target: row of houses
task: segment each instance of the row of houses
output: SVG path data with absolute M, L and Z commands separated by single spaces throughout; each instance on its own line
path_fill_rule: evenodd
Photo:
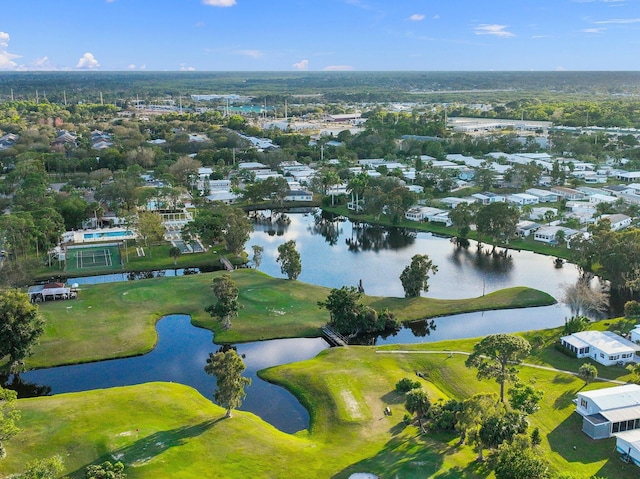
M 271 177 L 281 177 L 286 179 L 290 189 L 284 201 L 292 201 L 313 202 L 313 194 L 302 186 L 308 184 L 315 173 L 313 169 L 296 161 L 289 161 L 279 164 L 282 173 L 272 170 L 262 163 L 256 162 L 249 162 L 239 163 L 238 168 L 240 172 L 250 172 L 254 181 L 262 181 Z M 213 168 L 203 167 L 198 170 L 197 188 L 206 199 L 211 202 L 219 201 L 228 204 L 234 203 L 240 196 L 232 190 L 232 183 L 230 179 L 211 179 Z
M 624 461 L 640 466 L 640 384 L 627 384 L 619 386 L 579 392 L 574 402 L 576 406 L 576 413 L 582 417 L 582 430 L 586 435 L 595 440 L 616 437 L 616 449 Z M 609 331 L 584 331 L 565 336 L 560 339 L 562 346 L 573 352 L 577 358 L 587 358 L 605 366 L 622 366 L 639 361 L 640 343 L 640 324 L 631 331 L 628 339 Z

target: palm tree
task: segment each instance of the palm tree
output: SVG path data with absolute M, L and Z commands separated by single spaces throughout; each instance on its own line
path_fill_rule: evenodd
M 360 198 L 360 195 L 364 196 L 364 192 L 369 181 L 369 177 L 366 173 L 362 172 L 350 179 L 347 189 L 351 191 L 352 198 L 352 202 L 354 205 L 355 212 L 359 212 L 363 209 L 360 205 L 360 200 L 364 201 L 364 197 Z M 355 204 L 354 201 L 354 194 L 355 196 Z
M 174 266 L 176 266 L 177 260 L 177 259 L 182 253 L 182 251 L 176 246 L 172 246 L 169 250 L 169 255 L 172 259 L 173 257 Z

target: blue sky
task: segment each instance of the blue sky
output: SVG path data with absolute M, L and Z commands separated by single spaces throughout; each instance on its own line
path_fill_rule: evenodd
M 640 0 L 210 0 L 4 0 L 0 22 L 0 70 L 61 70 L 238 71 L 407 70 L 411 71 L 462 70 L 640 70 Z

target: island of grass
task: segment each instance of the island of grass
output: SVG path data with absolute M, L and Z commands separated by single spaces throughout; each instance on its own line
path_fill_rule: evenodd
M 312 359 L 261 371 L 262 378 L 289 387 L 310 411 L 311 428 L 292 435 L 284 434 L 250 413 L 236 411 L 231 419 L 224 419 L 225 411 L 194 390 L 178 384 L 158 383 L 19 400 L 22 433 L 8 441 L 1 474 L 17 473 L 28 459 L 62 455 L 70 477 L 81 479 L 86 464 L 122 460 L 129 478 L 183 477 L 188 478 L 224 477 L 229 479 L 292 477 L 319 478 L 346 478 L 354 472 L 370 472 L 382 477 L 421 478 L 494 478 L 486 464 L 476 462 L 476 451 L 468 445 L 459 446 L 456 432 L 429 432 L 421 435 L 416 425 L 404 425 L 404 396 L 394 390 L 395 383 L 406 376 L 419 381 L 433 400 L 453 398 L 460 400 L 480 392 L 496 392 L 499 386 L 493 381 L 478 382 L 474 371 L 463 364 L 477 338 L 406 346 L 332 348 Z M 521 365 L 519 378 L 545 393 L 540 410 L 530 417 L 530 430 L 537 427 L 543 436 L 540 451 L 556 472 L 571 472 L 575 478 L 604 477 L 620 479 L 638 478 L 637 466 L 620 461 L 614 447 L 615 439 L 593 441 L 581 432 L 581 420 L 572 401 L 578 391 L 612 386 L 604 381 L 589 384 L 566 372 Z M 536 363 L 551 368 L 561 365 L 575 372 L 583 361 L 567 358 L 553 348 L 553 342 L 561 333 L 561 328 L 523 334 L 527 339 L 542 338 L 525 363 Z M 624 381 L 631 378 L 626 369 L 598 367 L 600 375 Z M 619 328 L 612 321 L 599 327 Z M 391 416 L 384 413 L 385 407 L 391 408 Z
M 316 337 L 321 335 L 321 328 L 329 319 L 328 312 L 318 306 L 316 302 L 326 300 L 330 289 L 301 282 L 275 278 L 251 269 L 233 270 L 232 277 L 240 289 L 239 300 L 243 307 L 229 330 L 221 329 L 219 323 L 203 310 L 215 301 L 211 288 L 212 279 L 224 273 L 220 272 L 174 277 L 166 277 L 126 282 L 91 285 L 83 285 L 76 300 L 41 303 L 40 311 L 46 320 L 46 328 L 34 355 L 27 360 L 27 368 L 37 368 L 138 355 L 148 352 L 154 347 L 157 339 L 155 324 L 161 317 L 171 314 L 191 314 L 193 324 L 214 331 L 216 343 L 231 343 L 294 337 Z M 546 293 L 526 287 L 516 287 L 497 291 L 481 297 L 458 300 L 443 300 L 421 297 L 412 299 L 363 296 L 363 301 L 378 310 L 389 309 L 403 322 L 474 311 L 530 307 L 553 304 L 555 300 Z

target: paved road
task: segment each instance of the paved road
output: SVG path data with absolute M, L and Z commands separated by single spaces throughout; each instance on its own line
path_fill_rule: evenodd
M 385 354 L 442 354 L 450 357 L 454 354 L 468 356 L 472 353 L 461 351 L 428 351 L 406 350 L 377 350 L 376 353 Z M 553 372 L 563 373 L 579 377 L 577 372 L 559 369 L 551 367 L 538 365 L 529 363 L 520 363 L 520 365 Z M 623 385 L 629 382 L 624 381 L 602 378 L 597 377 L 596 381 L 606 382 Z

